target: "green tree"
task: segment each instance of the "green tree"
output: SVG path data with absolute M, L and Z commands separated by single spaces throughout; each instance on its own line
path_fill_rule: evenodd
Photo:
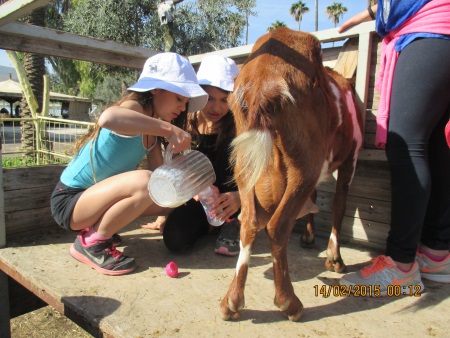
M 287 28 L 287 25 L 283 22 L 277 20 L 277 21 L 271 24 L 272 25 L 268 27 L 267 31 L 269 32 L 277 28 L 283 27 Z
M 183 3 L 178 7 L 174 24 L 174 39 L 176 40 L 177 52 L 184 55 L 193 55 L 228 48 L 239 46 L 242 33 L 246 23 L 244 11 L 237 8 L 236 5 L 237 1 L 227 0 L 200 0 L 193 2 Z
M 77 34 L 139 46 L 161 51 L 165 49 L 164 31 L 157 14 L 156 8 L 160 0 L 55 0 L 46 7 L 47 27 Z M 239 46 L 244 27 L 248 27 L 248 16 L 257 14 L 251 10 L 256 4 L 255 0 L 199 0 L 195 2 L 187 2 L 177 5 L 175 19 L 173 23 L 173 38 L 175 42 L 176 52 L 183 55 L 192 55 Z M 54 57 L 46 57 L 54 71 L 51 77 L 52 90 L 74 95 L 80 95 L 95 99 L 96 87 L 102 85 L 103 79 L 110 77 L 122 78 L 132 76 L 135 80 L 140 72 L 125 68 Z
M 291 5 L 290 12 L 290 13 L 294 18 L 294 20 L 298 22 L 298 29 L 300 32 L 300 27 L 303 15 L 304 14 L 308 12 L 309 12 L 309 8 L 306 5 L 306 4 L 301 1 L 299 1 Z
M 48 55 L 46 59 L 53 69 L 53 73 L 51 75 L 51 87 L 53 91 L 59 92 L 71 95 L 79 95 L 80 92 L 77 84 L 82 80 L 76 68 L 75 60 L 50 56 Z M 65 30 L 65 24 L 64 26 L 65 19 L 77 2 L 76 0 L 55 0 L 46 6 L 46 27 L 58 30 Z
M 123 91 L 135 82 L 135 76 L 132 74 L 128 74 L 130 75 L 124 77 L 120 75 L 112 76 L 107 76 L 96 86 L 95 91 L 95 96 L 97 104 L 99 111 L 101 111 L 107 106 L 119 100 L 121 96 Z
M 335 28 L 340 21 L 340 20 L 347 11 L 347 8 L 345 7 L 340 3 L 338 3 L 334 2 L 331 6 L 327 6 L 325 13 L 326 14 L 327 14 L 329 19 L 334 23 Z
M 163 34 L 154 8 L 156 1 L 142 0 L 125 0 L 121 1 L 109 0 L 84 0 L 73 2 L 71 10 L 64 17 L 63 25 L 64 30 L 77 34 L 138 46 L 145 46 L 145 37 L 148 31 L 155 33 L 154 27 L 158 29 L 155 34 L 163 39 Z M 67 74 L 71 74 L 74 70 L 78 74 L 76 78 L 76 93 L 89 98 L 94 98 L 96 86 L 108 75 L 126 75 L 130 73 L 130 69 L 74 60 L 70 61 L 67 68 L 57 70 L 62 78 Z
M 164 28 L 160 23 L 156 9 L 159 0 L 124 0 L 120 1 L 112 0 L 72 0 L 68 11 L 64 12 L 61 7 L 53 12 L 61 13 L 59 17 L 55 15 L 57 19 L 62 18 L 63 30 L 77 34 L 139 46 L 161 51 L 165 50 Z M 193 2 L 183 2 L 177 5 L 171 33 L 177 53 L 184 55 L 193 55 L 236 46 L 240 45 L 240 40 L 246 21 L 246 15 L 253 15 L 251 9 L 254 3 L 248 0 L 200 0 Z M 59 86 L 70 82 L 65 78 L 74 79 L 69 86 L 76 88 L 76 93 L 95 99 L 96 87 L 102 85 L 103 79 L 108 77 L 121 78 L 132 76 L 135 80 L 138 75 L 139 71 L 131 71 L 127 68 L 115 67 L 74 60 L 70 60 L 69 64 L 60 63 L 55 67 L 61 79 L 57 82 Z M 102 101 L 112 101 L 106 100 L 103 96 Z

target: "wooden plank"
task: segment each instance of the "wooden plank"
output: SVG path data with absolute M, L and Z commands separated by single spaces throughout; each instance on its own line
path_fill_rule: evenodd
M 10 0 L 0 5 L 0 27 L 8 23 L 15 21 L 20 18 L 27 15 L 36 9 L 44 6 L 51 2 L 51 0 Z
M 380 248 L 384 248 L 386 244 L 386 240 L 389 229 L 389 224 L 378 222 L 362 220 L 362 219 L 345 216 L 344 215 L 341 232 L 341 237 L 342 243 L 353 243 L 362 244 L 367 247 Z M 315 234 L 321 238 L 328 239 L 331 233 L 332 217 L 332 213 L 324 211 L 321 211 L 315 215 Z M 306 224 L 306 218 L 302 218 L 301 220 L 297 221 L 296 230 L 302 232 Z
M 20 211 L 5 214 L 6 228 L 6 236 L 10 236 L 10 235 L 24 232 L 46 228 L 53 228 L 58 226 L 51 216 L 51 212 L 50 207 L 48 202 L 48 207 L 30 210 Z
M 314 35 L 322 42 L 332 42 L 337 41 L 344 40 L 348 38 L 357 37 L 362 34 L 366 34 L 375 31 L 375 21 L 368 21 L 370 22 L 365 22 L 355 26 L 349 29 L 344 32 L 340 33 L 337 32 L 337 28 L 335 28 L 313 32 L 310 33 Z
M 374 221 L 382 223 L 388 223 L 390 220 L 390 201 L 377 200 L 369 198 L 365 198 L 358 196 L 348 196 L 347 201 L 345 215 L 349 217 L 359 218 L 368 221 Z M 318 191 L 316 203 L 321 211 L 332 212 L 333 198 L 334 200 L 334 193 L 323 191 Z
M 358 57 L 358 38 L 352 38 L 347 40 L 343 46 L 340 52 L 335 65 L 333 68 L 344 77 L 348 79 L 352 79 L 355 73 L 357 65 Z
M 50 198 L 52 193 L 54 189 L 54 185 L 50 186 L 40 187 L 34 188 L 13 190 L 6 192 L 5 209 L 5 213 L 9 213 L 28 210 L 32 212 L 36 209 L 48 207 L 50 203 Z
M 28 52 L 48 56 L 54 56 L 93 62 L 98 63 L 140 69 L 142 68 L 147 58 L 160 52 L 159 51 L 103 40 L 77 35 L 66 32 L 14 22 L 0 27 L 0 48 L 24 52 Z
M 375 200 L 390 201 L 391 194 L 390 193 L 390 181 L 383 178 L 375 177 L 363 177 L 355 176 L 351 185 L 349 191 L 348 195 L 354 197 L 361 197 Z M 336 181 L 331 182 L 323 183 L 317 188 L 317 192 L 325 192 L 335 194 Z
M 387 236 L 387 232 L 389 231 L 389 224 L 385 223 L 365 220 L 358 218 L 353 219 L 352 217 L 345 216 L 342 225 L 341 234 L 349 238 L 354 238 L 358 240 L 377 243 L 384 243 Z M 315 215 L 316 229 L 320 229 L 324 232 L 328 232 L 328 237 L 331 231 L 332 219 L 332 213 L 328 212 L 320 212 Z
M 47 165 L 43 166 L 38 166 L 14 168 L 3 168 L 4 184 L 3 186 L 5 191 L 24 189 L 35 187 L 55 186 L 59 180 L 60 175 L 66 166 L 64 165 Z

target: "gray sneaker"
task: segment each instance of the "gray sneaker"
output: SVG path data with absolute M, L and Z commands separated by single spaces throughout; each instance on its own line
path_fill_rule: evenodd
M 419 271 L 419 265 L 415 261 L 409 272 L 404 272 L 398 269 L 391 257 L 382 255 L 372 259 L 372 264 L 364 268 L 357 272 L 347 274 L 341 278 L 340 285 L 346 286 L 346 291 L 359 296 L 371 296 L 375 297 L 384 296 L 414 295 L 423 292 L 424 288 Z
M 239 246 L 240 240 L 240 222 L 236 219 L 232 219 L 230 222 L 226 221 L 221 227 L 221 231 L 216 241 L 215 253 L 224 255 L 229 256 L 236 256 L 240 250 Z
M 70 249 L 70 254 L 77 260 L 86 264 L 92 268 L 106 275 L 121 275 L 126 274 L 132 271 L 136 268 L 136 264 L 134 258 L 128 257 L 124 255 L 118 250 L 114 246 L 111 239 L 99 243 L 94 245 L 88 246 L 85 243 L 83 235 L 85 231 L 81 231 L 72 245 Z
M 417 252 L 416 257 L 416 261 L 418 262 L 419 266 L 420 273 L 423 278 L 433 281 L 443 283 L 450 283 L 450 254 L 443 260 L 438 262 L 434 261 L 424 254 Z

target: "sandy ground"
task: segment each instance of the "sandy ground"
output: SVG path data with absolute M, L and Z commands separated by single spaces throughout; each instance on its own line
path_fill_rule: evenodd
M 219 311 L 219 304 L 232 279 L 237 258 L 223 257 L 213 253 L 215 235 L 206 236 L 189 254 L 175 255 L 165 249 L 161 236 L 157 231 L 143 231 L 136 223 L 124 229 L 121 234 L 124 240 L 123 250 L 138 261 L 139 267 L 136 272 L 127 276 L 111 277 L 101 275 L 69 257 L 68 249 L 74 234 L 62 234 L 59 243 L 55 244 L 57 250 L 61 250 L 58 264 L 66 264 L 78 284 L 68 301 L 83 301 L 87 309 L 94 304 L 99 326 L 106 328 L 116 337 L 226 337 L 230 336 L 271 337 L 449 337 L 450 327 L 450 284 L 440 284 L 424 280 L 426 291 L 419 297 L 406 296 L 378 298 L 356 297 L 343 297 L 333 292 L 342 274 L 324 271 L 326 240 L 318 238 L 315 249 L 304 249 L 299 246 L 300 231 L 293 232 L 289 245 L 289 262 L 290 274 L 295 291 L 305 307 L 304 313 L 299 322 L 292 323 L 279 313 L 273 303 L 274 290 L 272 264 L 267 240 L 264 233 L 259 233 L 252 257 L 245 293 L 246 307 L 236 321 L 222 321 Z M 47 307 L 12 320 L 12 337 L 88 337 L 90 336 Z M 380 252 L 373 252 L 361 247 L 343 245 L 342 254 L 349 271 L 355 271 Z M 180 274 L 175 280 L 163 274 L 163 267 L 171 260 L 178 262 Z M 319 290 L 333 290 L 327 298 L 321 295 Z M 49 270 L 48 275 L 52 271 L 51 262 L 46 262 Z M 104 290 L 105 283 L 109 283 L 110 290 Z M 22 254 L 19 247 L 14 254 Z M 67 289 L 67 285 L 60 286 Z

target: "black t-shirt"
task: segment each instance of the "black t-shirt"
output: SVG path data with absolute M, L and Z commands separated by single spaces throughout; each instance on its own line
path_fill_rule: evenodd
M 215 150 L 215 146 L 218 135 L 216 134 L 200 134 L 195 137 L 198 141 L 198 145 L 192 147 L 192 149 L 197 150 L 206 155 L 211 162 L 215 170 L 216 178 L 214 185 L 218 187 L 221 193 L 238 190 L 233 178 L 233 169 L 230 164 L 230 154 L 231 150 L 230 145 L 232 141 L 232 138 L 226 138 Z

